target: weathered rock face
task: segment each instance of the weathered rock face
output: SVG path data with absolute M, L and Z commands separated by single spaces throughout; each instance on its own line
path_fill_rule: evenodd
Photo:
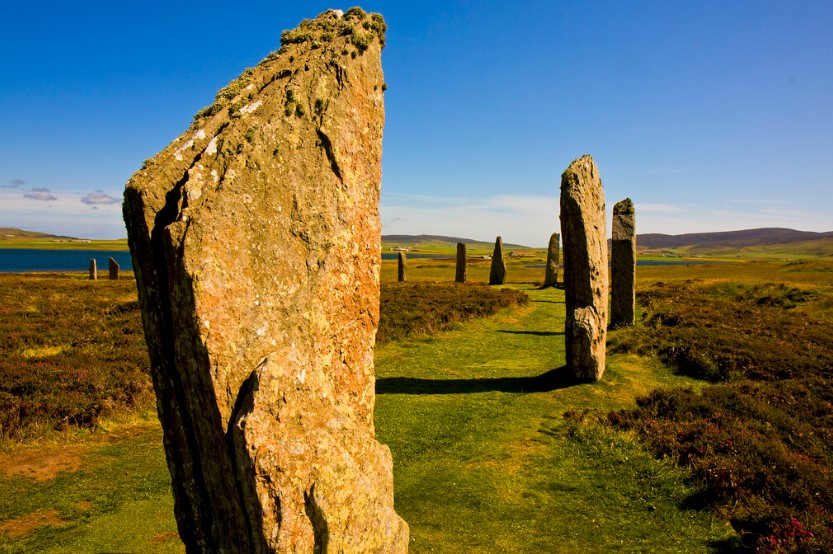
M 109 277 L 110 280 L 118 280 L 119 278 L 120 267 L 114 258 L 110 257 L 108 261 L 108 265 Z
M 90 260 L 89 269 L 89 279 L 92 280 L 96 280 L 97 278 L 97 266 L 95 258 L 94 258 Z
M 456 269 L 455 282 L 462 283 L 466 282 L 467 246 L 463 243 L 457 243 Z
M 557 284 L 560 250 L 560 237 L 558 233 L 553 233 L 550 238 L 548 248 L 544 283 L 543 287 L 551 287 Z
M 505 280 L 506 270 L 504 255 L 504 251 L 502 241 L 502 239 L 499 235 L 496 240 L 491 262 L 489 285 L 497 285 L 504 284 Z
M 571 163 L 562 176 L 560 202 L 560 216 L 563 246 L 564 285 L 567 311 L 565 329 L 567 364 L 577 380 L 600 380 L 605 368 L 605 351 L 608 310 L 608 264 L 603 187 L 598 170 L 591 156 L 585 155 Z
M 124 209 L 174 494 L 178 528 L 189 552 L 406 552 L 409 529 L 393 510 L 392 460 L 389 450 L 375 441 L 373 348 L 379 313 L 380 223 L 378 212 L 384 115 L 381 58 L 385 27 L 381 16 L 352 9 L 342 15 L 331 10 L 282 35 L 282 47 L 218 93 L 215 104 L 199 113 L 190 129 L 151 160 L 126 185 Z
M 615 327 L 634 324 L 635 300 L 636 242 L 635 225 L 635 210 L 631 200 L 627 198 L 614 205 L 612 217 L 611 266 L 611 303 L 610 326 Z
M 406 281 L 407 277 L 407 261 L 406 256 L 404 252 L 398 252 L 398 281 L 402 282 Z

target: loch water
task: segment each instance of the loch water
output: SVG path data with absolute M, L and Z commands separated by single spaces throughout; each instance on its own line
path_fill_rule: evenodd
M 52 250 L 30 249 L 0 249 L 0 272 L 88 272 L 90 260 L 94 258 L 99 272 L 106 272 L 108 268 L 108 260 L 111 256 L 120 266 L 121 270 L 132 271 L 132 261 L 129 251 L 85 250 Z

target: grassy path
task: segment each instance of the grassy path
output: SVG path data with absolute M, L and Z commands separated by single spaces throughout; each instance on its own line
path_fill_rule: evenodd
M 683 507 L 691 494 L 677 470 L 644 454 L 629 435 L 600 426 L 569 423 L 562 414 L 587 408 L 614 409 L 631 405 L 635 397 L 658 386 L 698 384 L 674 375 L 658 364 L 634 357 L 611 357 L 602 383 L 567 387 L 563 380 L 563 290 L 538 290 L 519 284 L 531 297 L 530 304 L 460 326 L 431 340 L 387 344 L 377 349 L 377 433 L 380 441 L 390 446 L 394 459 L 397 510 L 411 526 L 411 552 L 708 552 L 733 533 L 727 525 L 706 513 Z M 154 420 L 115 424 L 105 433 L 52 446 L 30 445 L 0 451 L 0 466 L 8 466 L 15 457 L 65 458 L 64 471 L 43 481 L 0 470 L 0 552 L 182 552 L 176 533 L 160 431 Z
M 562 414 L 593 407 L 608 410 L 632 405 L 635 397 L 659 386 L 696 385 L 661 366 L 639 358 L 611 357 L 602 383 L 566 387 L 563 376 L 563 291 L 521 287 L 532 297 L 529 305 L 469 324 L 426 342 L 388 344 L 377 350 L 377 431 L 380 441 L 389 445 L 393 453 L 397 510 L 411 526 L 411 552 L 708 552 L 733 534 L 729 526 L 706 513 L 683 507 L 692 494 L 676 469 L 641 453 L 632 437 L 597 426 L 569 425 Z

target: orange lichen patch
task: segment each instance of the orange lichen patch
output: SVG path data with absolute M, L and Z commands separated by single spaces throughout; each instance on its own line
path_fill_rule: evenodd
M 165 531 L 167 532 L 162 532 L 155 535 L 150 539 L 151 542 L 157 544 L 163 543 L 168 541 L 177 540 L 179 539 L 179 534 L 174 531 Z
M 17 518 L 4 521 L 0 521 L 0 533 L 6 533 L 13 537 L 19 537 L 30 533 L 39 527 L 50 526 L 59 526 L 65 523 L 65 520 L 61 519 L 57 510 L 53 509 L 33 513 Z
M 9 476 L 24 476 L 42 482 L 52 480 L 60 473 L 66 471 L 72 472 L 77 471 L 82 467 L 82 455 L 87 451 L 85 447 L 73 446 L 75 447 L 44 447 L 25 450 L 8 454 L 0 454 L 0 473 Z
M 80 510 L 85 511 L 89 511 L 92 507 L 92 502 L 88 501 L 80 501 L 76 503 L 75 502 L 75 507 Z

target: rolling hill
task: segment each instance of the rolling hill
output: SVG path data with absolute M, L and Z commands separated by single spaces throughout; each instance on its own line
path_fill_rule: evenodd
M 462 243 L 472 248 L 483 249 L 492 249 L 494 246 L 494 242 L 479 241 L 471 239 L 436 235 L 382 235 L 382 245 L 416 248 L 456 247 L 456 243 Z M 504 243 L 504 249 L 529 249 L 530 247 L 514 244 Z
M 679 235 L 653 234 L 637 234 L 637 245 L 640 252 L 651 252 L 666 251 L 681 255 L 713 255 L 818 256 L 833 256 L 833 232 L 817 233 L 781 228 L 760 228 L 746 230 L 723 232 L 683 234 Z

